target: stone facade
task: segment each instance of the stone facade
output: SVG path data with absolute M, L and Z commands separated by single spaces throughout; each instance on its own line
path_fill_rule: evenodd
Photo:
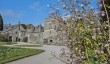
M 44 44 L 52 44 L 59 45 L 63 43 L 64 44 L 62 41 L 57 38 L 58 34 L 58 30 L 57 32 L 56 27 L 57 29 L 59 25 L 58 24 L 55 19 L 49 18 L 48 17 L 45 21 L 45 22 L 44 26 L 40 25 L 36 26 L 31 26 L 31 28 L 27 28 L 27 26 L 19 23 L 18 25 L 13 26 L 9 25 L 11 26 L 8 26 L 8 28 L 4 28 L 4 30 L 0 33 L 5 34 L 7 34 L 9 40 L 14 42 L 23 41 L 23 38 L 26 37 L 27 37 L 27 42 L 31 43 Z
M 55 44 L 59 41 L 57 41 L 57 36 L 58 34 L 56 30 L 57 26 L 57 25 L 54 19 L 50 18 L 47 18 L 45 21 L 44 27 L 43 38 L 43 43 L 48 44 Z

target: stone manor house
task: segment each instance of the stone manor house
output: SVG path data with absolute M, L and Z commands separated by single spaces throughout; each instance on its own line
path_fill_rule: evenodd
M 11 24 L 5 26 L 4 24 L 4 28 L 2 32 L 1 30 L 1 34 L 3 34 L 7 35 L 8 39 L 13 42 L 22 42 L 24 37 L 27 37 L 27 42 L 31 43 L 44 44 L 53 44 L 60 45 L 64 44 L 62 41 L 57 38 L 58 34 L 57 30 L 56 29 L 58 25 L 58 23 L 54 22 L 54 23 L 52 22 L 56 20 L 54 19 L 53 19 L 49 17 L 50 18 L 46 18 L 45 21 L 44 26 L 40 25 L 36 26 L 34 26 L 31 24 L 27 26 L 28 25 L 22 24 L 19 22 L 19 23 L 15 25 L 11 25 Z

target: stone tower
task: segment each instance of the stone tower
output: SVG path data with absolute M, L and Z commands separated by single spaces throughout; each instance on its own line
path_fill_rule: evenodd
M 0 13 L 0 31 L 4 30 L 3 29 L 3 19 Z

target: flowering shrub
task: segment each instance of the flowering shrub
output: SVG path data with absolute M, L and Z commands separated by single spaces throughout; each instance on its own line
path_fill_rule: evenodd
M 62 17 L 58 14 L 54 12 L 52 12 L 50 16 L 55 19 L 56 19 L 59 24 L 58 30 L 60 27 L 60 31 L 64 34 L 62 36 L 67 38 L 67 43 L 66 45 L 68 49 L 68 52 L 65 52 L 64 48 L 63 50 L 60 57 L 61 57 L 60 60 L 67 64 L 71 64 L 81 62 L 79 63 L 88 64 L 110 64 L 110 46 L 109 35 L 108 37 L 109 33 L 108 30 L 109 26 L 107 22 L 103 21 L 101 21 L 101 15 L 103 16 L 107 15 L 107 12 L 102 11 L 102 12 L 97 10 L 101 9 L 100 8 L 99 3 L 102 2 L 101 4 L 105 5 L 103 0 L 96 1 L 95 4 L 99 4 L 97 6 L 93 7 L 92 7 L 91 3 L 94 4 L 93 1 L 94 0 L 61 0 L 63 9 L 67 11 L 66 17 L 68 18 L 65 20 L 61 19 Z M 58 10 L 56 11 L 54 7 L 53 9 L 57 12 L 58 12 Z M 100 9 L 95 9 L 98 8 Z M 68 16 L 69 14 L 69 18 Z M 59 35 L 61 35 L 60 33 Z M 105 9 L 106 11 L 106 8 Z M 109 23 L 109 20 L 108 21 Z

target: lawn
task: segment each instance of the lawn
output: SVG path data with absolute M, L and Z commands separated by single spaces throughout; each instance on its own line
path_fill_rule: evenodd
M 0 45 L 6 45 L 17 44 L 15 42 L 0 42 Z
M 44 52 L 44 50 L 36 49 L 20 48 L 14 47 L 8 47 L 0 46 L 0 64 L 4 64 L 8 62 L 9 62 L 19 59 L 30 56 L 38 54 Z

